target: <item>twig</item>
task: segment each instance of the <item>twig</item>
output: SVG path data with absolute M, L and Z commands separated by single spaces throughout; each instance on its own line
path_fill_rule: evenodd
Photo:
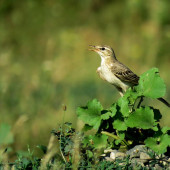
M 138 109 L 140 107 L 142 102 L 143 102 L 144 98 L 142 95 L 138 104 L 137 107 Z

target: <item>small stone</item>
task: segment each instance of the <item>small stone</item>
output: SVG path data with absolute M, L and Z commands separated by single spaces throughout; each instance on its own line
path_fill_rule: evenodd
M 107 154 L 103 154 L 99 156 L 105 157 L 106 155 Z
M 167 162 L 170 163 L 170 158 L 169 159 L 168 157 Z
M 116 150 L 108 149 L 107 149 L 103 151 L 105 152 L 103 153 L 110 153 Z
M 113 160 L 117 159 L 116 158 L 116 152 L 111 152 L 110 154 L 110 158 Z
M 127 164 L 124 162 L 120 163 L 119 162 L 119 166 L 125 166 Z
M 163 161 L 163 165 L 166 166 L 167 164 L 167 162 L 165 161 Z
M 146 153 L 144 152 L 141 152 L 140 155 L 140 159 L 148 160 L 152 158 Z
M 106 161 L 108 161 L 113 162 L 114 160 L 113 159 L 109 157 L 105 157 Z
M 123 159 L 126 155 L 125 153 L 115 150 L 110 153 L 110 158 L 114 160 L 117 158 L 118 158 L 121 159 L 119 158 Z
M 138 158 L 140 157 L 140 153 L 142 152 L 146 152 L 146 146 L 144 145 L 136 145 L 136 146 L 125 153 L 128 155 L 130 155 L 130 158 L 135 158 L 133 157 Z
M 138 165 L 142 165 L 140 166 L 144 167 L 145 160 L 140 160 L 140 158 L 133 158 L 131 161 L 132 166 L 135 167 Z
M 116 154 L 116 158 L 123 158 L 127 155 L 125 153 L 121 152 L 118 151 Z
M 158 170 L 162 170 L 162 166 L 161 168 L 158 164 L 155 164 L 155 169 Z

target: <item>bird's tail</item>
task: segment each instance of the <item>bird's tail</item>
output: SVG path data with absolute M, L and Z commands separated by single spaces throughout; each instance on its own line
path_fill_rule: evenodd
M 166 105 L 166 106 L 170 107 L 170 103 L 168 103 L 165 99 L 161 98 L 159 98 L 157 99 Z

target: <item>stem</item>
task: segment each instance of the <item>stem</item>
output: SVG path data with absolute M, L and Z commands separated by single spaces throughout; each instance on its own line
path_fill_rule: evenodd
M 60 139 L 59 144 L 60 142 L 60 147 L 59 147 L 61 155 L 65 163 L 67 162 L 61 149 L 61 133 L 60 135 Z
M 144 97 L 142 95 L 138 104 L 137 108 L 139 108 L 144 99 Z
M 111 137 L 115 139 L 116 140 L 121 139 L 119 137 L 115 135 L 105 131 L 102 131 L 101 133 Z
M 121 138 L 117 136 L 108 132 L 104 131 L 101 132 L 101 133 L 111 137 L 116 140 L 120 139 Z M 127 141 L 126 143 L 126 140 L 122 140 L 122 144 L 123 142 L 127 147 L 129 145 Z

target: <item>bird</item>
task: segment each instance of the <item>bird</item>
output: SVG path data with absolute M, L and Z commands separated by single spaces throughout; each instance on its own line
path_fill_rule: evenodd
M 126 66 L 117 60 L 114 50 L 109 46 L 105 45 L 99 45 L 93 46 L 95 45 L 90 45 L 90 49 L 89 50 L 96 52 L 100 55 L 101 59 L 101 63 L 100 67 L 97 68 L 96 72 L 98 73 L 99 77 L 111 84 L 114 85 L 119 92 L 122 97 L 126 91 L 129 88 L 138 85 L 139 80 L 139 76 L 138 76 Z M 169 107 L 170 107 L 170 105 L 166 100 L 162 98 L 158 98 L 158 100 L 159 100 Z

